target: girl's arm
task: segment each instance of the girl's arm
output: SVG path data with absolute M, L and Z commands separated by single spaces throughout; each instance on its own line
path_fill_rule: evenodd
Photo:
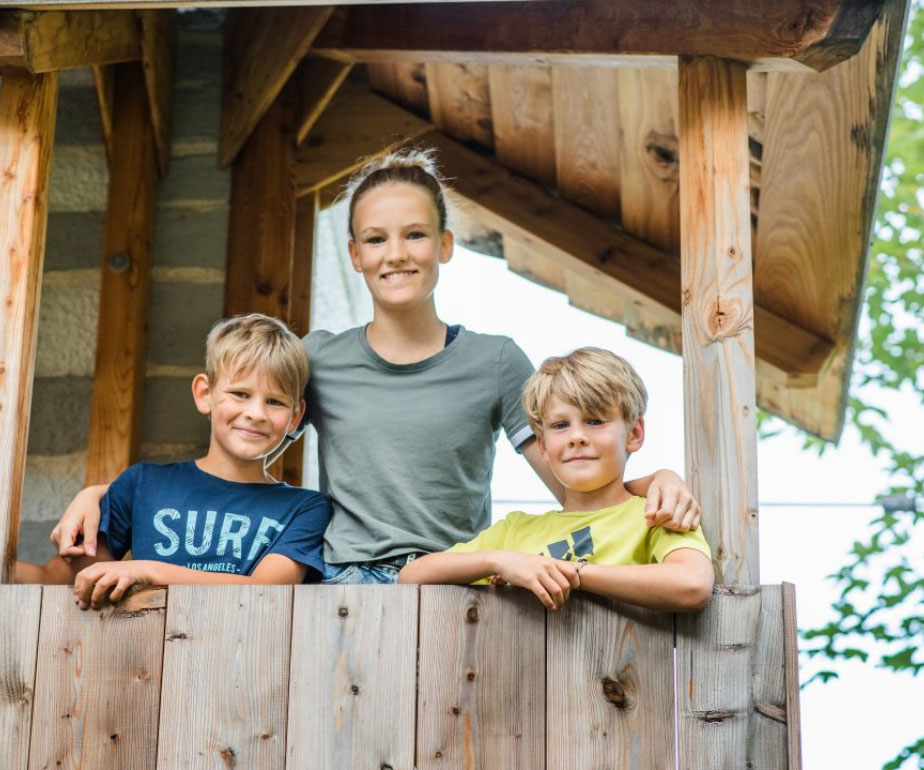
M 585 590 L 641 606 L 668 611 L 691 611 L 705 609 L 711 597 L 714 579 L 712 562 L 702 553 L 689 547 L 671 551 L 661 563 L 638 565 L 606 565 L 588 563 L 579 571 L 580 587 Z
M 98 554 L 93 557 L 83 556 L 66 558 L 59 556 L 54 556 L 42 566 L 23 561 L 15 562 L 14 583 L 31 583 L 49 585 L 73 585 L 76 575 L 85 568 L 97 562 L 107 560 L 111 561 L 113 558 L 103 538 L 99 545 Z
M 98 610 L 106 601 L 115 602 L 121 599 L 128 588 L 134 584 L 159 585 L 182 584 L 295 584 L 303 582 L 307 570 L 306 566 L 280 554 L 271 553 L 264 557 L 249 576 L 189 569 L 184 567 L 151 560 L 134 560 L 97 563 L 81 571 L 75 578 L 74 592 L 81 609 L 93 608 Z
M 415 559 L 402 568 L 398 576 L 399 583 L 442 584 L 469 584 L 486 577 L 496 576 L 506 583 L 526 588 L 533 592 L 548 609 L 553 610 L 561 607 L 568 599 L 571 589 L 578 587 L 578 576 L 572 563 L 541 556 L 510 551 L 501 550 L 466 553 L 434 553 Z
M 76 495 L 51 533 L 50 539 L 57 548 L 60 557 L 96 556 L 99 524 L 101 518 L 100 501 L 109 488 L 108 484 L 88 486 Z M 78 537 L 83 534 L 83 541 L 78 544 Z

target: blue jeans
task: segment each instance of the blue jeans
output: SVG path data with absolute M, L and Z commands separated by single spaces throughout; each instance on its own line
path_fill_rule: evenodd
M 373 584 L 396 584 L 399 567 L 383 564 L 377 564 L 373 566 L 368 566 L 361 564 L 336 565 L 326 564 L 323 576 L 322 583 L 338 585 Z

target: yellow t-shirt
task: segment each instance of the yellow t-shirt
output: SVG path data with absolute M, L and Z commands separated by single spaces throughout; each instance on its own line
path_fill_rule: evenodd
M 695 549 L 711 560 L 711 553 L 700 528 L 692 532 L 676 533 L 657 527 L 648 528 L 644 522 L 645 498 L 633 497 L 620 505 L 589 512 L 569 512 L 553 511 L 538 515 L 518 511 L 512 512 L 468 542 L 455 544 L 448 552 L 465 553 L 493 550 L 506 550 L 543 555 L 565 560 L 583 558 L 592 563 L 627 565 L 661 562 L 672 551 L 683 548 Z

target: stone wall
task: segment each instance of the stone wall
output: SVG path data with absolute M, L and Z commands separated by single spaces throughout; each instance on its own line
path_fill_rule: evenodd
M 216 166 L 221 94 L 221 14 L 210 11 L 179 12 L 171 162 L 169 173 L 160 183 L 156 210 L 141 453 L 143 459 L 166 461 L 197 456 L 208 446 L 208 423 L 194 409 L 189 386 L 192 375 L 201 369 L 205 335 L 222 310 L 230 173 Z M 47 237 L 19 552 L 20 558 L 40 562 L 52 553 L 48 540 L 50 529 L 84 481 L 94 365 L 108 175 L 97 102 L 89 69 L 62 72 L 51 180 Z

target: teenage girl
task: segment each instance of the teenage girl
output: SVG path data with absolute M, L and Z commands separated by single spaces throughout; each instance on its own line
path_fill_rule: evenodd
M 468 540 L 490 524 L 490 484 L 496 441 L 501 429 L 560 501 L 564 492 L 541 456 L 520 403 L 522 386 L 533 370 L 523 351 L 508 337 L 478 334 L 439 320 L 433 297 L 441 266 L 453 257 L 453 236 L 447 225 L 444 186 L 430 151 L 404 150 L 365 165 L 348 187 L 351 263 L 363 276 L 373 299 L 373 322 L 337 335 L 324 331 L 311 332 L 304 340 L 312 370 L 307 392 L 309 418 L 319 434 L 320 490 L 332 497 L 334 513 L 325 537 L 326 583 L 396 583 L 398 570 L 410 559 Z M 660 471 L 627 484 L 634 495 L 647 495 L 647 523 L 682 530 L 696 528 L 700 512 L 683 481 L 671 471 Z M 51 535 L 63 556 L 94 549 L 99 500 L 105 486 L 88 488 L 77 496 Z

